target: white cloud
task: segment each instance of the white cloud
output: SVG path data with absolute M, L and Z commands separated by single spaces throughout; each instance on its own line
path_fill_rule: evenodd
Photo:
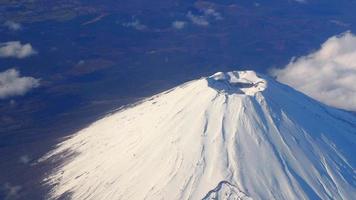
M 217 20 L 221 20 L 223 19 L 220 13 L 211 8 L 209 8 L 204 10 L 203 10 L 205 15 L 207 16 L 211 16 L 215 18 Z
M 187 22 L 181 21 L 175 21 L 173 22 L 172 23 L 172 27 L 176 29 L 183 29 L 185 27 L 186 23 Z
M 210 22 L 208 21 L 215 20 L 222 20 L 223 18 L 220 13 L 215 10 L 212 8 L 206 8 L 199 10 L 204 14 L 200 15 L 195 15 L 190 11 L 188 12 L 186 16 L 192 23 L 197 25 L 200 26 L 206 26 L 210 25 Z
M 122 25 L 125 27 L 129 27 L 133 28 L 137 30 L 141 30 L 139 31 L 146 29 L 147 27 L 147 26 L 143 24 L 138 20 L 136 19 L 130 22 L 124 23 Z
M 8 97 L 14 96 L 23 95 L 30 90 L 39 86 L 40 85 L 39 80 L 32 77 L 20 77 L 20 72 L 15 69 L 8 69 L 8 70 L 1 72 L 0 73 L 0 99 L 4 99 Z
M 7 21 L 4 23 L 4 27 L 5 25 L 9 30 L 16 31 L 21 30 L 22 28 L 21 24 L 13 21 Z
M 18 41 L 9 41 L 11 42 L 0 43 L 0 57 L 6 58 L 7 57 L 13 57 L 21 59 L 27 57 L 28 57 L 37 53 L 32 47 L 31 44 L 27 43 L 28 44 L 22 44 Z
M 294 59 L 283 69 L 275 69 L 271 71 L 272 75 L 276 76 L 277 80 L 289 85 L 306 94 L 326 104 L 336 107 L 348 110 L 356 111 L 356 36 L 349 32 L 347 32 L 338 36 L 334 36 L 330 38 L 323 44 L 319 50 L 309 55 Z
M 199 16 L 201 15 L 195 15 L 191 13 L 193 12 L 189 11 L 186 16 L 187 16 L 188 19 L 190 19 L 190 21 L 194 24 L 201 26 L 208 26 L 209 24 L 209 22 L 206 16 L 205 15 Z

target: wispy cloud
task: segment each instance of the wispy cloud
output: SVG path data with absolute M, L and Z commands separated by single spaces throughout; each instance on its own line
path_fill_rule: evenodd
M 350 25 L 350 24 L 342 22 L 343 21 L 335 20 L 329 20 L 330 23 L 343 27 L 349 27 Z
M 348 110 L 356 111 L 356 36 L 349 32 L 329 38 L 321 47 L 318 51 L 291 61 L 284 69 L 274 69 L 271 73 L 281 82 L 285 83 L 314 98 L 329 105 Z
M 210 25 L 210 21 L 215 20 L 222 20 L 223 18 L 221 14 L 212 8 L 205 8 L 200 10 L 201 14 L 193 14 L 190 10 L 186 15 L 186 17 L 194 24 L 200 26 L 208 26 Z
M 22 187 L 18 185 L 13 185 L 7 182 L 4 184 L 3 184 L 1 188 L 4 192 L 5 193 L 4 200 L 12 200 L 17 199 L 19 198 L 19 194 L 22 189 Z
M 29 164 L 31 160 L 30 156 L 26 154 L 27 155 L 24 155 L 20 156 L 19 161 L 20 163 L 25 164 Z
M 295 2 L 304 4 L 309 2 L 306 1 L 308 0 L 294 0 Z
M 40 85 L 39 80 L 32 77 L 22 77 L 20 76 L 20 72 L 15 69 L 8 69 L 8 70 L 1 72 L 0 73 L 0 99 L 4 99 L 13 96 L 23 95 L 29 91 L 30 90 L 39 86 Z
M 133 21 L 124 23 L 122 24 L 124 27 L 128 27 L 133 28 L 137 30 L 141 30 L 139 31 L 146 29 L 147 27 L 147 26 L 141 23 L 138 19 L 134 19 Z
M 203 10 L 205 15 L 207 16 L 211 16 L 215 18 L 215 20 L 222 20 L 223 18 L 220 13 L 211 8 L 207 8 L 209 9 L 205 9 Z
M 186 26 L 186 22 L 184 21 L 176 21 L 172 22 L 172 27 L 176 29 L 182 29 Z
M 21 44 L 21 42 L 17 41 L 9 41 L 11 42 L 0 43 L 0 57 L 4 58 L 11 57 L 18 58 L 20 59 L 28 57 L 37 53 L 37 51 L 33 49 L 32 45 L 28 43 L 26 44 Z
M 17 31 L 22 29 L 22 25 L 21 24 L 14 21 L 9 21 L 11 20 L 7 21 L 4 23 L 4 27 L 5 25 L 9 30 L 13 31 Z
M 190 10 L 186 15 L 188 19 L 194 24 L 201 26 L 208 26 L 210 24 L 205 15 L 194 15 Z

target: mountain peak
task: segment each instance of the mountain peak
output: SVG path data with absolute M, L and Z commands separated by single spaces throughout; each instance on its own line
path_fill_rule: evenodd
M 254 71 L 246 70 L 248 71 L 240 71 L 222 72 L 218 72 L 207 78 L 208 83 L 210 87 L 220 91 L 225 91 L 223 92 L 242 94 L 251 96 L 258 92 L 265 90 L 267 86 L 267 80 L 260 75 L 259 75 Z
M 356 195 L 355 163 L 356 119 L 350 114 L 323 105 L 298 92 L 263 75 L 250 71 L 234 71 L 236 72 L 217 73 L 209 77 L 187 83 L 144 100 L 139 103 L 116 112 L 99 120 L 65 140 L 43 158 L 51 160 L 60 159 L 61 163 L 44 181 L 52 187 L 50 199 L 66 198 L 95 200 L 102 199 L 114 199 L 151 200 L 160 199 L 185 200 L 192 199 L 247 200 L 274 199 L 278 200 L 321 199 L 330 200 L 353 199 Z

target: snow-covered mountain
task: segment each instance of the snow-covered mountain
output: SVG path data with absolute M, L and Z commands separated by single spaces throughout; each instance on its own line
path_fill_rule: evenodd
M 63 141 L 42 160 L 60 160 L 62 164 L 49 174 L 45 182 L 53 187 L 50 197 L 57 198 L 63 195 L 68 195 L 75 199 L 139 200 L 148 199 L 156 200 L 205 199 L 235 200 L 242 199 L 266 200 L 277 199 L 296 200 L 309 199 L 338 199 L 351 200 L 356 198 L 356 121 L 355 117 L 345 112 L 324 105 L 266 76 L 250 71 L 237 71 L 225 73 L 217 73 L 210 77 L 192 81 L 152 97 L 128 108 L 122 109 L 96 122 Z

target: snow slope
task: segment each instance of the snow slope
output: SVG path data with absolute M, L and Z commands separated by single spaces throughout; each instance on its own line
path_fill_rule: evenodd
M 263 75 L 250 71 L 238 71 L 226 73 L 217 73 L 213 76 L 192 81 L 147 99 L 129 108 L 120 110 L 96 122 L 65 140 L 42 160 L 60 160 L 62 164 L 49 174 L 45 182 L 53 187 L 50 197 L 55 199 L 63 195 L 68 195 L 75 199 L 128 199 L 132 200 L 153 199 L 177 200 L 182 199 L 232 199 L 255 200 L 286 199 L 291 200 L 314 199 L 339 199 L 350 200 L 356 198 L 356 173 L 355 169 L 356 137 L 356 118 L 345 112 L 328 107 L 302 94 Z

